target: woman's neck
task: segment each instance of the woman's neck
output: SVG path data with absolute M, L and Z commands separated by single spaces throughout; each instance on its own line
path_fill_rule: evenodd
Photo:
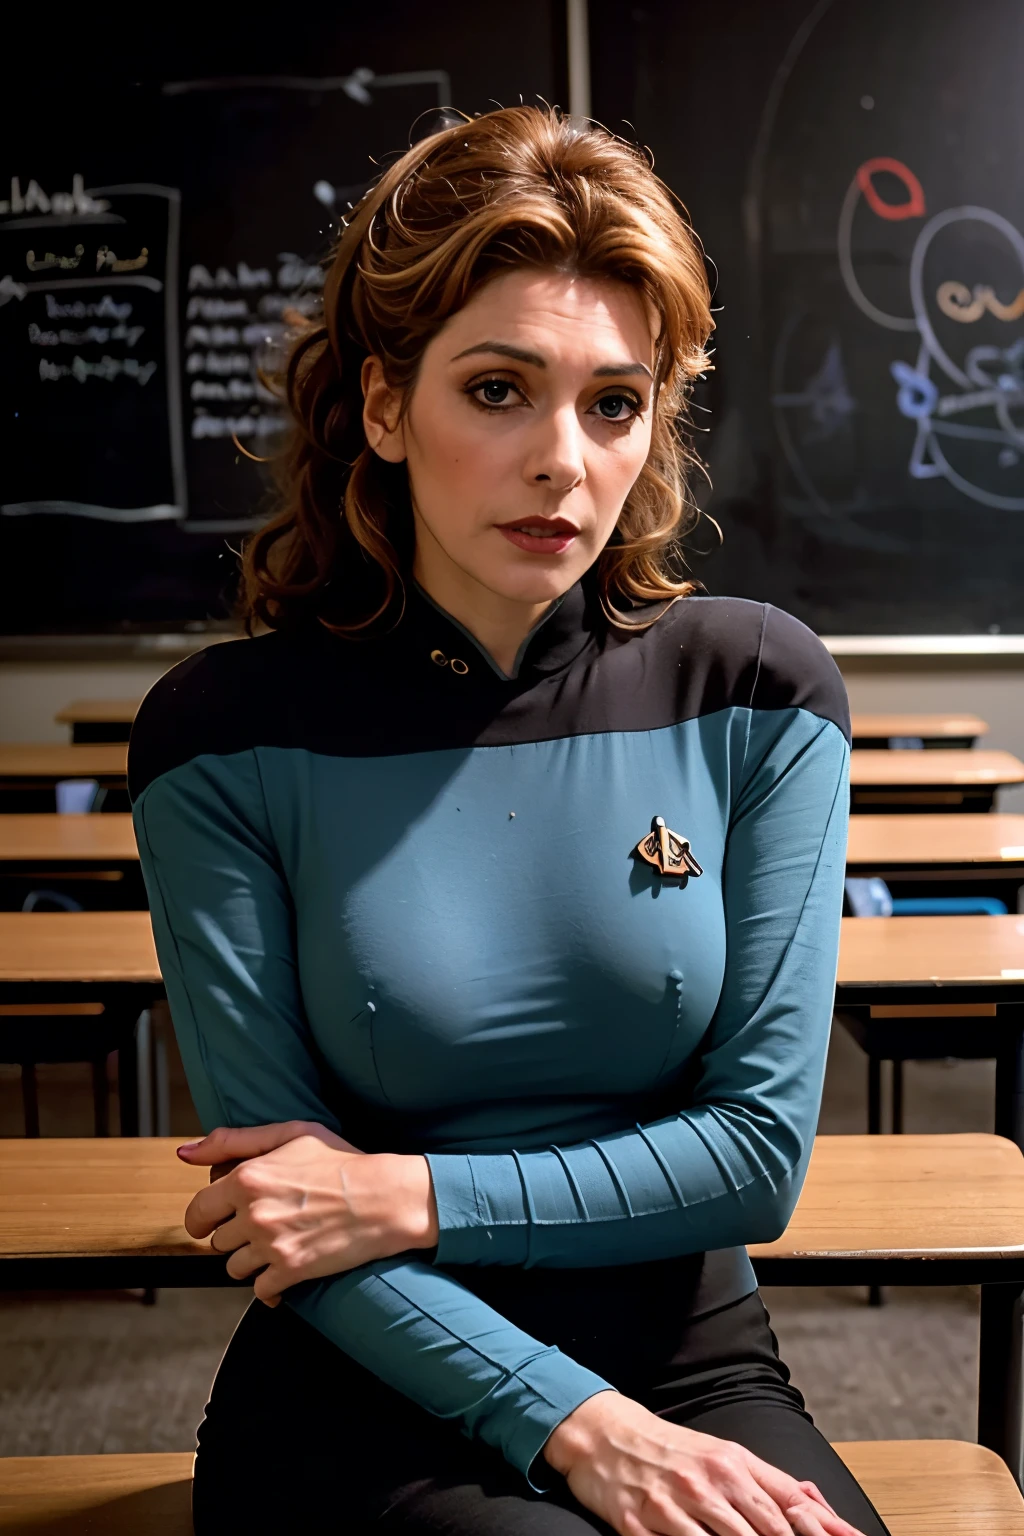
M 532 603 L 505 598 L 485 587 L 445 557 L 443 561 L 423 560 L 417 548 L 413 569 L 414 578 L 430 599 L 464 627 L 489 655 L 504 674 L 511 675 L 522 643 L 551 606 L 551 600 Z

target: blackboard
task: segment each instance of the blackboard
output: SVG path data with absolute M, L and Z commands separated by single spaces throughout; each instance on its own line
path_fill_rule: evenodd
M 716 280 L 715 370 L 698 399 L 702 446 L 714 488 L 703 503 L 723 527 L 724 545 L 696 564 L 710 589 L 773 600 L 828 633 L 975 633 L 1024 631 L 1024 176 L 1020 172 L 1024 101 L 1020 88 L 1024 9 L 1017 0 L 773 0 L 771 6 L 730 0 L 700 9 L 652 0 L 629 11 L 594 0 L 594 112 L 614 125 L 628 119 L 654 152 L 658 169 L 689 208 Z
M 229 621 L 240 540 L 268 509 L 269 475 L 260 463 L 279 441 L 284 415 L 259 375 L 282 352 L 289 309 L 310 312 L 317 304 L 332 223 L 440 105 L 483 111 L 492 100 L 564 96 L 563 7 L 539 3 L 487 22 L 463 0 L 446 8 L 446 25 L 404 0 L 364 17 L 318 18 L 278 37 L 213 16 L 156 50 L 132 42 L 114 23 L 91 17 L 78 42 L 66 32 L 43 112 L 34 79 L 10 79 L 0 109 L 0 383 L 4 428 L 0 467 L 0 565 L 6 580 L 0 632 L 8 635 L 211 628 Z

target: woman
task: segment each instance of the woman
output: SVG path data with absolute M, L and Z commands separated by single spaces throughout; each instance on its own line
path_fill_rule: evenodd
M 286 382 L 296 426 L 280 514 L 247 548 L 248 613 L 271 633 L 208 650 L 171 671 L 147 697 L 133 734 L 130 769 L 136 824 L 166 985 L 194 1100 L 209 1135 L 181 1155 L 224 1174 L 192 1201 L 186 1223 L 257 1289 L 221 1365 L 200 1437 L 193 1504 L 196 1531 L 488 1532 L 878 1536 L 879 1518 L 810 1421 L 778 1358 L 743 1245 L 781 1233 L 799 1192 L 815 1130 L 835 973 L 844 854 L 848 720 L 842 682 L 819 642 L 793 618 L 754 603 L 698 596 L 680 574 L 676 541 L 693 519 L 677 422 L 711 327 L 704 270 L 694 239 L 641 155 L 598 128 L 520 107 L 451 126 L 411 148 L 354 210 L 327 275 L 323 323 L 297 341 Z

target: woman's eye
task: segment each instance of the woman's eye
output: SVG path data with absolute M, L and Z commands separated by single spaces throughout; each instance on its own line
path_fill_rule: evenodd
M 495 378 L 482 381 L 472 386 L 470 390 L 471 395 L 482 405 L 489 407 L 503 407 L 513 403 L 512 397 L 521 393 L 510 381 Z
M 640 403 L 634 397 L 623 395 L 609 395 L 601 398 L 594 408 L 603 419 L 614 422 L 626 422 L 631 420 L 640 413 L 641 407 Z

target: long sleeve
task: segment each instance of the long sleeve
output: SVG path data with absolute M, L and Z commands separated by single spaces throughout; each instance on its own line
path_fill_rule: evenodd
M 162 971 L 191 1091 L 204 1127 L 244 1126 L 302 1117 L 344 1131 L 326 1104 L 298 983 L 294 913 L 268 828 L 256 754 L 249 750 L 225 757 L 203 755 L 153 780 L 135 802 L 134 818 Z M 498 1448 L 525 1476 L 552 1429 L 579 1404 L 609 1384 L 564 1355 L 521 1332 L 445 1272 L 402 1256 L 286 1292 L 286 1302 L 336 1346 L 431 1413 L 456 1420 L 467 1434 Z
M 799 1195 L 815 1132 L 831 1016 L 837 962 L 848 809 L 848 746 L 838 725 L 803 708 L 751 710 L 743 769 L 730 820 L 723 875 L 727 967 L 719 1002 L 702 1046 L 700 1075 L 677 1114 L 580 1144 L 522 1153 L 429 1155 L 440 1217 L 439 1262 L 584 1267 L 650 1260 L 773 1239 L 783 1231 Z

